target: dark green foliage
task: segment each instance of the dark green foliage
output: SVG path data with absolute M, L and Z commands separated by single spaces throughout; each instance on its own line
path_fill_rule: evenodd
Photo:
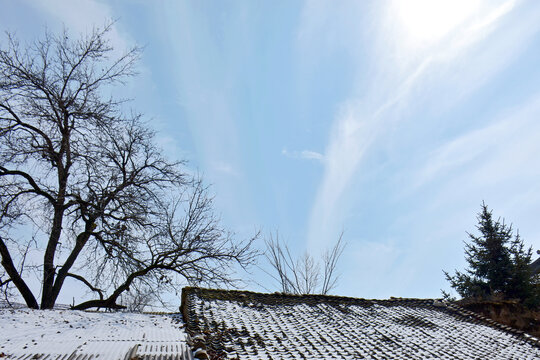
M 470 241 L 465 243 L 465 255 L 469 266 L 464 272 L 456 271 L 454 276 L 445 271 L 446 278 L 457 292 L 463 299 L 501 297 L 507 299 L 516 299 L 529 306 L 537 306 L 540 302 L 540 295 L 538 289 L 536 276 L 532 272 L 530 268 L 532 249 L 526 247 L 517 232 L 514 236 L 512 226 L 507 225 L 499 219 L 494 220 L 492 213 L 483 202 L 481 212 L 477 215 L 478 223 L 477 228 L 480 235 L 468 233 Z

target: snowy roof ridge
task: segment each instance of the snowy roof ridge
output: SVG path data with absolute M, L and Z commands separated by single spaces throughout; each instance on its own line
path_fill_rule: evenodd
M 261 299 L 276 299 L 298 301 L 338 302 L 342 303 L 356 302 L 384 304 L 386 303 L 390 304 L 398 302 L 419 302 L 429 304 L 442 299 L 389 297 L 389 299 L 376 299 L 360 298 L 335 295 L 311 294 L 291 294 L 279 292 L 269 293 L 264 293 L 245 290 L 236 290 L 218 289 L 195 287 L 184 287 L 182 290 L 182 305 L 184 302 L 185 294 L 192 293 L 206 294 L 208 296 L 214 296 L 222 300 L 243 300 L 247 297 Z
M 408 358 L 423 358 L 427 357 L 467 359 L 487 351 L 503 354 L 496 358 L 504 359 L 511 355 L 533 353 L 540 358 L 540 341 L 520 331 L 498 323 L 455 304 L 446 303 L 438 299 L 399 298 L 382 299 L 367 299 L 328 295 L 293 295 L 278 293 L 260 293 L 242 290 L 226 290 L 189 287 L 183 289 L 181 310 L 188 332 L 195 334 L 205 333 L 209 348 L 226 353 L 258 358 L 284 358 L 300 353 L 308 358 L 320 358 L 337 351 L 345 358 L 366 356 L 372 358 L 386 357 L 389 353 L 399 353 Z M 344 344 L 345 348 L 335 348 L 334 341 Z M 381 349 L 386 349 L 386 355 L 376 354 Z M 422 356 L 416 353 L 420 347 L 424 352 Z M 465 353 L 457 348 L 470 349 Z M 413 338 L 411 345 L 407 335 Z M 370 349 L 371 353 L 365 353 L 364 349 Z
M 534 345 L 540 348 L 540 339 L 528 334 L 523 331 L 500 323 L 489 318 L 483 315 L 467 309 L 463 307 L 456 303 L 449 302 L 447 305 L 448 309 L 450 309 L 461 315 L 468 316 L 475 318 L 485 323 L 489 326 L 508 332 L 520 337 L 525 341 Z

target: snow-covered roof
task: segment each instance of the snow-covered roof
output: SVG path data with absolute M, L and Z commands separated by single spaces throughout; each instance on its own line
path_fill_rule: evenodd
M 540 346 L 537 339 L 489 320 L 459 307 L 446 304 L 437 300 L 392 298 L 388 300 L 372 300 L 332 296 L 268 294 L 240 291 L 213 290 L 197 288 L 185 288 L 182 295 L 182 311 L 189 333 L 204 335 L 209 354 L 221 358 L 227 354 L 229 358 L 250 359 L 431 359 L 540 359 Z
M 89 312 L 70 310 L 34 310 L 26 308 L 10 309 L 0 309 L 0 358 L 17 359 L 73 359 L 84 360 L 97 358 L 106 360 L 141 359 L 192 359 L 191 354 L 186 344 L 186 335 L 180 314 L 161 315 L 118 312 Z

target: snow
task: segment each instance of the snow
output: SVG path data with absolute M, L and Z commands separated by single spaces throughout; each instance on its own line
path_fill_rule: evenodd
M 93 355 L 103 359 L 124 359 L 127 353 L 134 350 L 137 355 L 172 354 L 187 354 L 186 337 L 183 322 L 179 314 L 162 315 L 119 312 L 89 312 L 69 310 L 36 310 L 20 309 L 0 309 L 0 357 L 7 355 L 13 358 L 28 354 L 75 355 Z

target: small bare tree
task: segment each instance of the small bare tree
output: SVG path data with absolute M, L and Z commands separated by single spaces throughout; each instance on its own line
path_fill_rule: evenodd
M 258 234 L 244 241 L 236 241 L 231 233 L 222 228 L 213 211 L 212 199 L 202 181 L 182 171 L 183 163 L 166 161 L 154 142 L 154 135 L 138 114 L 125 115 L 124 101 L 106 95 L 113 85 L 121 84 L 134 74 L 140 50 L 135 47 L 117 59 L 109 59 L 112 49 L 106 38 L 109 26 L 77 39 L 71 39 L 67 31 L 57 36 L 49 34 L 23 49 L 14 37 L 8 35 L 7 48 L 0 50 L 0 254 L 4 271 L 0 284 L 15 287 L 31 308 L 53 308 L 67 278 L 83 283 L 94 296 L 91 300 L 75 305 L 78 310 L 94 307 L 120 308 L 118 301 L 126 291 L 149 283 L 155 294 L 175 288 L 177 277 L 190 284 L 234 283 L 233 268 L 238 265 L 245 268 L 254 262 L 258 253 L 250 247 Z M 28 249 L 41 254 L 41 259 L 27 265 L 41 270 L 41 289 L 31 289 L 27 282 L 30 276 L 23 267 Z M 40 304 L 36 297 L 41 292 Z
M 280 285 L 283 293 L 294 294 L 327 294 L 336 287 L 339 277 L 336 271 L 337 265 L 345 247 L 343 240 L 343 233 L 341 233 L 336 243 L 331 249 L 327 249 L 323 254 L 320 262 L 307 252 L 304 255 L 297 258 L 293 256 L 288 245 L 279 240 L 279 235 L 276 233 L 265 240 L 267 250 L 265 255 L 273 271 L 271 275 Z
M 130 287 L 130 289 L 122 294 L 118 302 L 120 304 L 126 307 L 126 310 L 130 312 L 142 312 L 146 310 L 150 306 L 154 304 L 159 303 L 161 299 L 157 295 L 153 289 L 152 283 L 145 281 L 147 279 L 141 279 L 140 283 L 137 283 Z

